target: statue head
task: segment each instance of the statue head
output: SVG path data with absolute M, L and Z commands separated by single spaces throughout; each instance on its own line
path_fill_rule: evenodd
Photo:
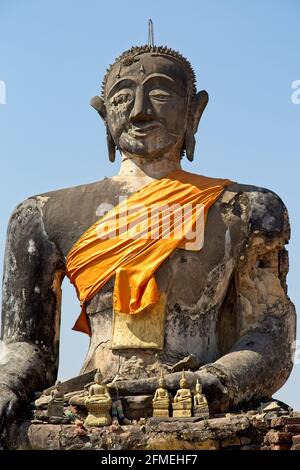
M 165 388 L 166 383 L 165 380 L 164 375 L 163 377 L 163 373 L 161 370 L 161 374 L 159 379 L 158 382 L 160 388 Z
M 106 74 L 103 83 L 102 96 L 94 97 L 91 101 L 92 106 L 96 109 L 106 124 L 109 159 L 114 162 L 116 146 L 126 156 L 135 156 L 150 159 L 168 155 L 178 159 L 185 151 L 189 160 L 193 161 L 195 142 L 195 135 L 200 119 L 208 100 L 208 94 L 204 91 L 196 92 L 195 77 L 193 70 L 189 62 L 177 52 L 162 46 L 139 46 L 126 51 L 111 65 Z
M 100 385 L 102 384 L 103 379 L 100 369 L 98 368 L 96 373 L 94 377 L 95 384 L 96 383 Z
M 62 388 L 61 381 L 56 381 L 55 385 L 55 389 L 58 391 L 62 391 Z
M 187 388 L 188 384 L 187 385 L 187 381 L 185 377 L 185 372 L 186 371 L 182 370 L 182 375 L 180 381 L 180 388 Z
M 202 385 L 197 378 L 196 386 L 195 388 L 197 393 L 203 394 L 202 393 Z

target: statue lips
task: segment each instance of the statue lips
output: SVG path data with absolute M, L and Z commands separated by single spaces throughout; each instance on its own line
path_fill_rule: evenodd
M 136 137 L 145 137 L 149 135 L 151 135 L 152 131 L 159 128 L 161 128 L 164 126 L 158 121 L 152 121 L 150 122 L 137 122 L 133 124 L 129 127 L 128 132 L 131 136 Z

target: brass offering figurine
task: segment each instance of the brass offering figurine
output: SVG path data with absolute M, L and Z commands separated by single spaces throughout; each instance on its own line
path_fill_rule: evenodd
M 202 385 L 199 381 L 197 378 L 196 389 L 193 400 L 194 408 L 194 416 L 196 417 L 200 417 L 204 418 L 209 417 L 209 410 L 208 403 L 206 397 L 202 392 Z
M 89 396 L 85 400 L 85 405 L 88 411 L 88 415 L 84 423 L 85 426 L 93 426 L 98 427 L 111 425 L 112 421 L 110 413 L 112 406 L 112 400 L 108 392 L 106 386 L 102 382 L 102 377 L 99 368 L 95 375 L 95 383 L 89 387 Z
M 64 395 L 60 380 L 55 383 L 55 387 L 51 392 L 51 398 L 48 404 L 47 413 L 48 417 L 62 417 L 64 413 Z
M 173 417 L 192 417 L 192 395 L 191 391 L 188 387 L 187 382 L 185 376 L 184 369 L 182 372 L 182 377 L 180 381 L 180 388 L 177 392 L 174 398 L 174 402 L 172 403 L 173 411 Z
M 170 404 L 170 397 L 168 392 L 166 388 L 165 387 L 165 380 L 163 374 L 161 370 L 161 375 L 158 381 L 159 388 L 156 389 L 155 394 L 153 400 L 153 416 L 156 417 L 169 417 L 170 413 L 169 414 Z

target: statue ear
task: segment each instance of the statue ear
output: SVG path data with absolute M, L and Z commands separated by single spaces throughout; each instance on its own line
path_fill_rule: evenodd
M 105 121 L 106 117 L 106 109 L 103 98 L 102 98 L 99 96 L 94 96 L 90 101 L 91 106 L 97 111 L 101 118 Z
M 91 106 L 95 109 L 103 120 L 105 123 L 106 121 L 106 109 L 104 101 L 100 96 L 94 96 L 91 100 L 90 102 Z M 106 125 L 107 144 L 108 148 L 109 160 L 112 162 L 116 161 L 115 160 L 115 152 L 116 148 L 115 143 L 113 139 L 109 130 L 108 126 Z
M 208 102 L 209 98 L 208 94 L 204 89 L 195 95 L 192 99 L 190 106 L 190 110 L 188 118 L 187 128 L 185 136 L 185 140 L 184 147 L 186 151 L 187 158 L 192 162 L 194 158 L 194 151 L 196 142 L 195 137 L 201 117 Z

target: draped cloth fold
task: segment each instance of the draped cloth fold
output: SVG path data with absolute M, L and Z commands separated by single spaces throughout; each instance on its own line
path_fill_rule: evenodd
M 111 277 L 115 276 L 113 299 L 114 311 L 130 314 L 137 314 L 151 308 L 158 302 L 160 295 L 154 274 L 157 269 L 176 248 L 198 251 L 202 248 L 205 222 L 208 210 L 221 194 L 225 187 L 233 182 L 229 180 L 205 177 L 181 170 L 177 170 L 163 178 L 153 181 L 129 197 L 103 216 L 84 233 L 71 249 L 67 256 L 66 265 L 67 275 L 75 287 L 83 310 L 72 329 L 91 334 L 86 314 L 86 305 L 102 288 Z

